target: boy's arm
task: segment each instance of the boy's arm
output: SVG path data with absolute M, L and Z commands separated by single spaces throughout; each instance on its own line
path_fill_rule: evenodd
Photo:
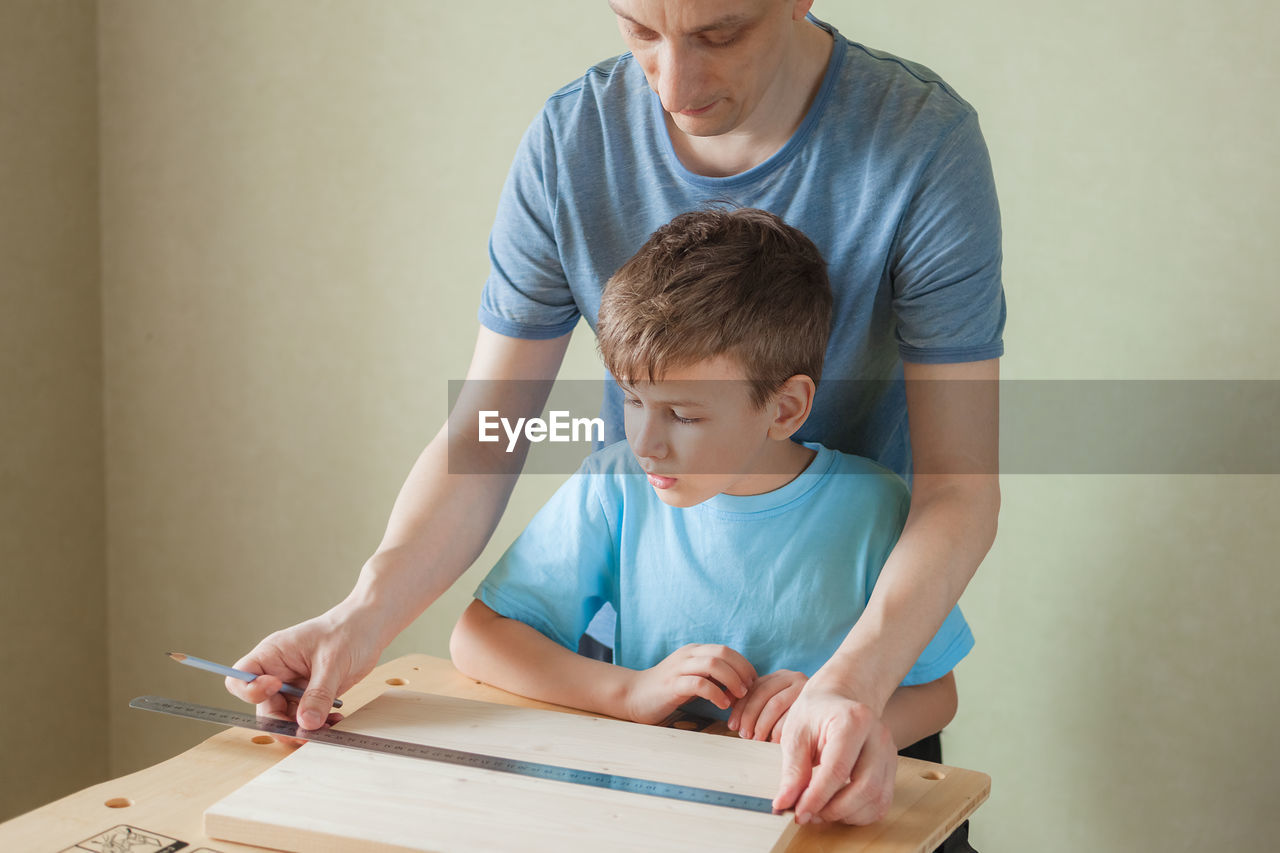
M 626 718 L 625 704 L 630 670 L 579 655 L 557 643 L 523 622 L 501 616 L 479 600 L 473 600 L 457 622 L 450 639 L 450 652 L 454 665 L 466 675 L 522 696 L 616 717 Z
M 901 686 L 893 693 L 886 704 L 882 720 L 890 732 L 897 747 L 902 748 L 941 731 L 954 717 L 958 703 L 954 674 L 950 672 L 943 677 L 921 685 Z
M 578 655 L 523 622 L 502 616 L 477 599 L 463 612 L 450 639 L 450 653 L 456 667 L 465 674 L 519 695 L 642 723 L 659 723 L 679 706 L 695 697 L 702 697 L 723 709 L 746 693 L 755 677 L 754 669 L 739 653 L 722 646 L 694 644 L 680 648 L 652 668 L 633 670 Z

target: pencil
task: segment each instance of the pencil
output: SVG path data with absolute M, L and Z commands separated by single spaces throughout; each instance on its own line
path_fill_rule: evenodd
M 175 652 L 167 652 L 170 658 L 180 663 L 221 675 L 235 678 L 248 682 L 252 682 L 258 677 L 256 674 L 230 667 L 193 656 Z M 280 693 L 300 699 L 304 695 L 302 690 L 288 683 L 282 685 Z M 340 699 L 335 699 L 332 706 L 339 709 L 343 704 Z

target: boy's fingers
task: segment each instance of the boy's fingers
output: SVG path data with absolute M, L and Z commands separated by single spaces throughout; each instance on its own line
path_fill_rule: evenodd
M 788 712 L 784 712 L 774 726 L 770 738 L 771 742 L 780 744 L 782 733 L 787 717 Z
M 696 696 L 705 699 L 723 710 L 728 708 L 732 701 L 732 697 L 713 681 L 708 678 L 698 675 L 687 675 L 680 678 L 678 691 L 681 696 L 689 697 Z
M 733 649 L 725 647 L 724 659 L 732 666 L 744 683 L 749 686 L 758 680 L 759 676 L 753 665 L 740 653 Z
M 725 659 L 713 657 L 706 662 L 705 671 L 698 673 L 716 681 L 723 685 L 727 693 L 731 694 L 735 698 L 740 698 L 746 695 L 753 679 L 745 678 L 742 673 Z
M 788 687 L 770 695 L 760 708 L 757 716 L 752 734 L 744 736 L 760 740 L 768 740 L 779 724 L 782 717 L 789 708 L 794 697 L 794 692 Z
M 756 683 L 744 698 L 734 705 L 734 713 L 738 715 L 736 727 L 731 717 L 730 728 L 739 732 L 741 737 L 751 739 L 759 727 L 759 719 L 760 713 L 773 694 L 767 681 L 763 680 Z

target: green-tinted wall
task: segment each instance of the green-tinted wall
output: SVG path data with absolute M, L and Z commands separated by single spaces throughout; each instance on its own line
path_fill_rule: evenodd
M 73 659 L 88 698 L 74 707 L 103 727 L 77 775 L 18 750 L 15 758 L 55 796 L 105 769 L 116 775 L 170 755 L 208 733 L 184 722 L 141 718 L 124 705 L 140 692 L 226 703 L 218 681 L 165 662 L 169 648 L 231 662 L 268 631 L 317 613 L 344 594 L 378 538 L 403 475 L 445 414 L 448 380 L 460 378 L 470 355 L 490 217 L 518 137 L 548 93 L 621 45 L 604 1 L 466 4 L 295 0 L 105 0 L 99 4 L 9 3 L 0 14 L 0 47 L 31 42 L 12 28 L 70 27 L 58 51 L 0 50 L 5 98 L 0 160 L 25 199 L 42 196 L 47 180 L 60 202 L 28 240 L 5 228 L 3 347 L 22 374 L 3 386 L 5 451 L 58 438 L 59 449 L 5 468 L 0 539 L 17 617 L 0 625 L 6 655 L 34 695 L 57 696 Z M 1280 249 L 1279 6 L 1241 0 L 1210 4 L 1136 2 L 818 3 L 815 10 L 854 39 L 931 65 L 978 108 L 993 157 L 1003 207 L 1009 317 L 1003 375 L 1015 379 L 1279 379 Z M 979 644 L 959 670 L 962 709 L 947 734 L 948 760 L 990 772 L 994 791 L 973 825 L 978 849 L 1000 851 L 1262 850 L 1279 830 L 1280 752 L 1275 725 L 1280 477 L 1006 474 L 999 541 L 962 602 Z M 445 653 L 449 628 L 483 569 L 556 485 L 556 477 L 524 477 L 493 543 L 476 568 L 389 650 Z M 578 336 L 564 375 L 597 376 L 589 334 Z M 0 193 L 3 222 L 30 222 L 31 201 Z M 29 481 L 75 496 L 76 519 L 56 495 L 37 507 Z M 30 615 L 80 613 L 74 632 Z M 41 106 L 7 124 L 15 94 Z M 20 158 L 55 158 L 44 171 L 9 168 Z M 6 814 L 36 804 L 2 788 Z

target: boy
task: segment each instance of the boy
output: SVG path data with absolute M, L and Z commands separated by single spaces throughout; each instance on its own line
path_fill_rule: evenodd
M 662 228 L 610 279 L 603 294 L 597 331 L 602 358 L 624 392 L 626 440 L 594 453 L 542 509 L 481 584 L 453 632 L 450 649 L 456 667 L 471 676 L 525 696 L 652 724 L 691 702 L 727 721 L 742 737 L 779 740 L 782 720 L 807 678 L 826 661 L 857 620 L 905 520 L 910 495 L 900 478 L 869 460 L 790 440 L 810 413 L 829 332 L 832 296 L 821 254 L 804 235 L 763 210 L 739 209 L 684 213 Z M 886 707 L 883 720 L 900 748 L 940 730 L 955 714 L 956 696 L 952 668 L 973 646 L 968 627 L 955 608 Z M 583 657 L 573 651 L 588 621 L 605 600 L 618 611 L 613 664 Z

